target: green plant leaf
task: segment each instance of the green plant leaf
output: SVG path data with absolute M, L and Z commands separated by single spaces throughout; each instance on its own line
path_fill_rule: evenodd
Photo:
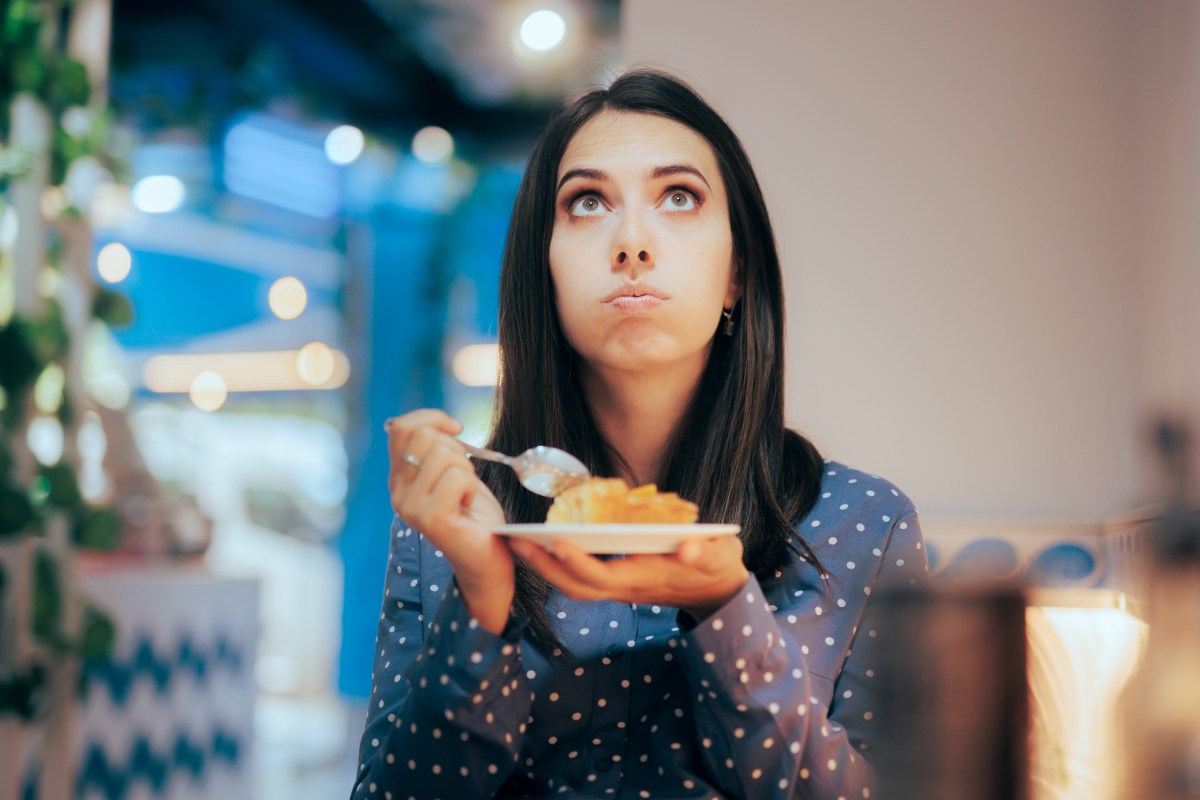
M 34 576 L 32 622 L 32 629 L 35 637 L 45 643 L 53 645 L 61 645 L 63 640 L 61 633 L 62 613 L 64 603 L 59 566 L 52 556 L 39 549 L 34 558 Z
M 78 548 L 94 550 L 112 550 L 120 543 L 121 520 L 114 510 L 107 508 L 88 509 L 77 518 L 73 530 L 73 539 Z
M 81 658 L 87 661 L 97 661 L 109 658 L 115 645 L 116 629 L 113 620 L 104 612 L 95 606 L 89 603 L 85 608 L 81 635 L 77 647 L 77 651 Z
M 25 91 L 40 95 L 44 93 L 44 89 L 48 79 L 49 71 L 43 56 L 35 51 L 16 54 L 10 67 L 13 88 L 18 92 Z
M 33 382 L 45 364 L 37 356 L 30 335 L 23 325 L 15 320 L 8 325 L 0 329 L 0 382 L 9 397 L 10 405 L 15 406 L 19 404 L 17 398 L 21 397 L 23 390 Z
M 46 681 L 45 669 L 39 664 L 35 664 L 25 673 L 11 676 L 6 680 L 0 680 L 0 713 L 11 712 L 27 721 L 39 716 L 46 703 L 45 685 Z
M 0 486 L 7 485 L 11 480 L 11 473 L 14 463 L 7 437 L 0 437 Z
M 69 393 L 64 392 L 62 399 L 56 413 L 56 415 L 60 423 L 64 428 L 68 428 L 73 422 L 75 415 L 75 408 Z
M 33 507 L 25 493 L 9 486 L 0 487 L 0 538 L 18 535 L 26 531 L 34 516 Z
M 50 490 L 50 484 L 48 479 L 43 474 L 38 474 L 34 478 L 30 485 L 29 498 L 35 510 L 35 512 L 45 505 L 48 499 Z
M 134 322 L 135 316 L 133 304 L 125 295 L 104 287 L 97 287 L 93 301 L 92 315 L 111 327 L 118 328 L 126 327 Z
M 47 504 L 65 509 L 74 509 L 82 504 L 82 498 L 73 468 L 69 464 L 62 463 L 51 466 L 42 466 L 40 470 L 42 476 L 50 484 L 46 500 Z
M 21 320 L 17 323 L 25 329 L 25 333 L 42 367 L 51 361 L 62 360 L 65 356 L 70 344 L 70 336 L 65 324 L 61 305 L 53 298 L 48 298 L 45 302 L 42 315 L 36 320 Z
M 69 58 L 61 58 L 50 76 L 53 82 L 53 101 L 63 108 L 78 105 L 85 105 L 90 97 L 91 87 L 86 67 L 82 62 Z

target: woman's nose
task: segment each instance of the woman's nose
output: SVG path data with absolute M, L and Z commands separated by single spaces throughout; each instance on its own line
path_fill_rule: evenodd
M 653 248 L 647 238 L 644 231 L 631 214 L 622 223 L 613 252 L 613 271 L 626 270 L 638 270 L 654 266 Z
M 632 257 L 627 250 L 622 249 L 617 253 L 616 262 L 618 266 L 623 265 Z M 651 257 L 647 250 L 643 249 L 637 251 L 637 261 L 649 265 L 651 262 Z

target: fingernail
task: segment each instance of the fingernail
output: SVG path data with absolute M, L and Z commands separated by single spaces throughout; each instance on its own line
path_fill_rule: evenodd
M 390 431 L 390 427 L 391 427 L 395 417 L 390 417 L 384 420 L 384 427 L 385 431 Z

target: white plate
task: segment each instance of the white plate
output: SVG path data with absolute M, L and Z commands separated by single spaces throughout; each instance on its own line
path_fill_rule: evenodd
M 679 543 L 688 538 L 708 538 L 725 535 L 736 535 L 740 530 L 740 525 L 734 524 L 510 524 L 497 527 L 496 533 L 528 540 L 547 548 L 557 540 L 567 540 L 593 554 L 655 554 L 675 552 Z

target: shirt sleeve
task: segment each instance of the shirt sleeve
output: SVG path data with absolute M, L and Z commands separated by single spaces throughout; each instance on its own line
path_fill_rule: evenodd
M 758 581 L 753 574 L 742 591 L 714 614 L 683 636 L 683 654 L 693 698 L 702 756 L 713 775 L 730 795 L 739 798 L 870 798 L 875 788 L 874 771 L 866 756 L 873 744 L 869 685 L 874 672 L 863 656 L 855 656 L 853 642 L 828 704 L 818 699 L 813 682 L 825 679 L 809 674 L 805 656 L 809 647 L 832 645 L 832 641 L 806 641 L 799 625 L 781 625 L 768 605 Z M 872 584 L 926 580 L 926 558 L 915 511 L 910 510 L 891 527 L 877 574 L 863 589 L 870 596 Z M 872 605 L 868 599 L 853 636 L 874 636 Z M 825 637 L 826 632 L 814 627 L 815 636 Z
M 512 772 L 523 741 L 532 700 L 529 683 L 521 668 L 520 638 L 525 622 L 514 618 L 500 637 L 483 628 L 470 614 L 455 583 L 443 597 L 425 631 L 420 584 L 420 535 L 397 520 L 391 528 L 391 543 L 366 726 L 360 744 L 359 766 L 352 798 L 492 797 Z

